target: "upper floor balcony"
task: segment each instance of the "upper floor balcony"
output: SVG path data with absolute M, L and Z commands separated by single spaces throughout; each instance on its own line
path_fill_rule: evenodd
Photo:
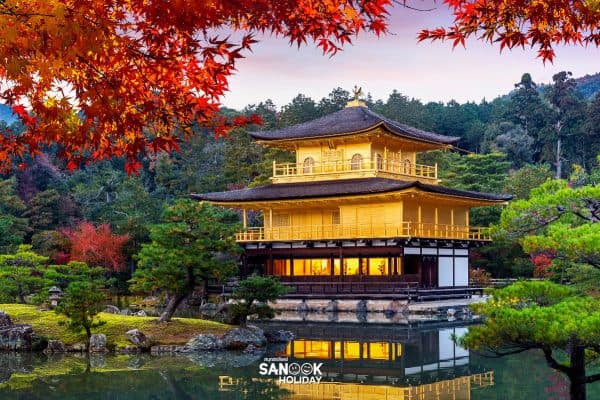
M 247 228 L 242 232 L 236 233 L 236 241 L 241 242 L 284 241 L 323 240 L 383 239 L 388 238 L 422 238 L 491 241 L 489 228 L 457 225 L 405 221 L 396 223 L 346 224 L 319 225 L 301 226 L 284 226 L 269 228 L 257 227 Z
M 280 183 L 303 182 L 317 180 L 328 180 L 371 177 L 380 177 L 422 181 L 423 183 L 438 184 L 438 169 L 437 164 L 432 166 L 413 163 L 408 160 L 400 161 L 388 159 L 381 157 L 372 158 L 354 157 L 350 159 L 318 162 L 309 157 L 301 163 L 281 163 L 273 162 L 273 174 L 272 178 L 273 183 Z

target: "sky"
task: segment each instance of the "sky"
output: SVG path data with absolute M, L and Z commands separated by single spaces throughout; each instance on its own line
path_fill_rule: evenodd
M 426 1 L 408 2 L 414 6 L 423 8 L 436 7 L 434 11 L 424 12 L 410 10 L 397 5 L 392 9 L 389 21 L 391 34 L 378 38 L 374 34 L 363 33 L 341 52 L 331 58 L 313 45 L 298 47 L 290 45 L 285 38 L 260 37 L 252 52 L 237 64 L 238 71 L 230 80 L 230 91 L 223 100 L 223 106 L 239 109 L 271 98 L 278 106 L 287 105 L 299 92 L 318 101 L 338 86 L 350 91 L 356 85 L 361 86 L 364 93 L 371 93 L 374 99 L 386 99 L 393 89 L 424 102 L 455 100 L 459 102 L 489 100 L 509 92 L 524 72 L 530 72 L 536 83 L 550 83 L 554 74 L 563 70 L 572 71 L 574 78 L 600 72 L 600 50 L 596 48 L 558 47 L 555 63 L 544 65 L 534 49 L 514 49 L 500 53 L 499 48 L 475 39 L 467 41 L 466 48 L 453 48 L 449 42 L 417 42 L 416 37 L 421 29 L 449 25 L 452 21 L 451 11 L 441 3 L 429 3 Z

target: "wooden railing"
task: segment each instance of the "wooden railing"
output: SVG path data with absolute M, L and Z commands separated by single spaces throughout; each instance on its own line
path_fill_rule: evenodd
M 417 164 L 386 159 L 376 159 L 364 158 L 361 160 L 341 160 L 307 163 L 281 163 L 273 162 L 273 178 L 301 176 L 312 176 L 350 172 L 358 172 L 379 171 L 397 175 L 436 180 L 438 175 L 437 164 L 433 166 Z
M 366 239 L 406 237 L 475 240 L 491 241 L 489 228 L 443 224 L 408 222 L 376 224 L 356 224 L 352 225 L 346 224 L 298 226 L 286 226 L 269 228 L 257 227 L 248 228 L 242 232 L 236 233 L 236 240 L 240 242 L 296 240 L 322 240 L 345 239 Z

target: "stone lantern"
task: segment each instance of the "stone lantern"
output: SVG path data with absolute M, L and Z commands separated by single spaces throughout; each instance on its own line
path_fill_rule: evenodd
M 59 300 L 62 298 L 63 294 L 62 290 L 58 287 L 56 286 L 52 286 L 48 291 L 49 295 L 49 299 L 51 308 L 55 308 L 58 304 Z

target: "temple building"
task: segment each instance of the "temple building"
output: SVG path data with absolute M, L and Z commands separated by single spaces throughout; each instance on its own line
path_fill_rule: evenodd
M 468 286 L 468 264 L 469 248 L 491 240 L 487 228 L 470 226 L 469 211 L 472 207 L 504 204 L 511 196 L 452 189 L 440 184 L 437 165 L 422 165 L 417 163 L 419 153 L 452 147 L 459 139 L 425 131 L 391 120 L 372 111 L 357 96 L 344 109 L 321 118 L 278 130 L 250 133 L 259 144 L 295 152 L 294 163 L 273 163 L 273 175 L 270 184 L 239 190 L 191 195 L 196 199 L 210 202 L 218 206 L 241 209 L 243 216 L 243 230 L 237 234 L 237 241 L 244 247 L 243 270 L 247 273 L 254 271 L 279 276 L 284 283 L 294 284 L 297 294 L 318 293 L 333 297 L 346 294 L 375 293 L 392 293 L 411 286 L 422 288 L 464 288 Z M 263 226 L 248 227 L 247 213 L 250 209 L 262 213 Z

